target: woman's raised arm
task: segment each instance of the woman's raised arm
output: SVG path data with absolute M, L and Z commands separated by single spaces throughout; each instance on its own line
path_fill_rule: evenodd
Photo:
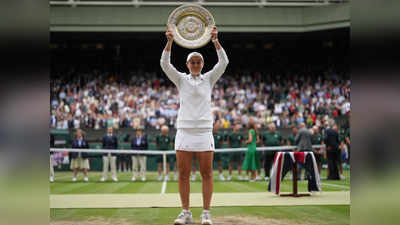
M 182 75 L 170 62 L 171 49 L 173 41 L 173 35 L 172 31 L 168 28 L 168 24 L 167 26 L 167 30 L 165 34 L 168 41 L 167 42 L 161 57 L 160 64 L 161 67 L 164 72 L 171 81 L 179 88 L 180 78 Z

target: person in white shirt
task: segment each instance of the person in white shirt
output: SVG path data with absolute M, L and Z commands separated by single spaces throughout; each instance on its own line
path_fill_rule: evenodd
M 213 159 L 215 147 L 212 133 L 213 123 L 213 115 L 211 109 L 211 98 L 212 88 L 225 71 L 229 62 L 226 53 L 218 41 L 217 35 L 218 35 L 217 27 L 214 25 L 211 35 L 211 39 L 216 49 L 218 57 L 218 62 L 211 71 L 203 74 L 201 72 L 205 62 L 203 56 L 197 52 L 193 52 L 188 55 L 186 62 L 187 67 L 190 73 L 188 74 L 177 71 L 175 67 L 170 63 L 171 48 L 173 41 L 173 34 L 167 27 L 166 36 L 168 41 L 161 56 L 160 64 L 162 69 L 167 76 L 176 86 L 179 92 L 180 107 L 177 122 L 177 133 L 175 139 L 175 146 L 179 176 L 179 191 L 183 210 L 175 221 L 175 224 L 184 224 L 193 222 L 192 215 L 189 209 L 190 184 L 189 179 L 192 166 L 193 157 L 196 156 L 199 164 L 203 185 L 203 212 L 201 215 L 201 224 L 212 224 L 210 212 L 210 206 L 213 190 Z

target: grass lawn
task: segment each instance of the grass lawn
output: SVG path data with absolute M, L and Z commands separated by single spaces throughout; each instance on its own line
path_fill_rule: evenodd
M 285 225 L 305 224 L 320 225 L 350 225 L 350 205 L 313 206 L 279 206 L 257 207 L 213 207 L 212 212 L 215 224 L 240 225 L 244 224 L 249 225 L 263 224 L 274 225 L 280 224 Z M 53 225 L 92 225 L 119 224 L 123 225 L 130 224 L 134 225 L 143 224 L 159 225 L 171 224 L 179 212 L 179 208 L 116 208 L 112 209 L 50 209 L 50 220 Z M 119 182 L 113 182 L 109 179 L 106 183 L 99 182 L 101 172 L 89 172 L 89 182 L 83 182 L 81 173 L 77 182 L 72 182 L 72 172 L 56 172 L 56 182 L 50 184 L 50 194 L 107 194 L 118 193 L 122 194 L 131 193 L 161 193 L 163 182 L 157 182 L 157 172 L 147 172 L 147 182 L 138 181 L 134 182 L 130 181 L 131 173 L 118 173 Z M 214 192 L 218 193 L 229 192 L 266 192 L 267 182 L 261 181 L 252 183 L 245 181 L 238 181 L 236 172 L 232 181 L 218 182 L 218 173 L 214 171 Z M 323 191 L 350 191 L 350 172 L 344 170 L 345 180 L 335 181 L 321 180 Z M 201 180 L 198 172 L 196 182 L 191 182 L 191 193 L 201 193 Z M 166 193 L 178 193 L 178 183 L 174 181 L 167 181 Z M 282 184 L 281 192 L 290 192 L 293 184 L 289 179 L 285 179 Z M 200 208 L 192 208 L 195 224 L 199 224 Z M 299 181 L 299 192 L 307 191 L 307 181 Z M 326 177 L 326 170 L 322 170 L 322 177 Z M 225 177 L 228 171 L 224 171 Z
M 346 225 L 350 224 L 350 206 L 288 206 L 286 207 L 214 207 L 212 210 L 212 215 L 215 221 L 220 220 L 224 221 L 223 217 L 232 217 L 242 221 L 239 223 L 226 223 L 229 224 L 254 224 L 250 222 L 258 217 L 257 224 L 267 224 L 268 219 L 275 219 L 272 221 L 283 221 L 282 224 L 298 224 L 333 225 Z M 129 209 L 51 209 L 50 214 L 50 219 L 52 222 L 63 221 L 76 221 L 72 224 L 78 224 L 78 221 L 91 220 L 97 220 L 99 219 L 110 222 L 105 224 L 112 224 L 111 220 L 117 221 L 121 220 L 126 222 L 126 224 L 146 224 L 159 225 L 172 224 L 180 210 L 179 208 L 133 208 Z M 201 212 L 201 208 L 191 208 L 196 224 L 199 224 L 199 216 Z
M 129 193 L 161 193 L 162 183 L 157 181 L 157 172 L 147 172 L 147 181 L 143 182 L 139 179 L 135 182 L 130 181 L 131 174 L 127 172 L 118 174 L 119 182 L 112 182 L 110 178 L 107 182 L 98 182 L 101 177 L 101 172 L 93 172 L 89 173 L 89 182 L 83 182 L 81 173 L 79 176 L 77 182 L 72 182 L 72 172 L 56 172 L 56 182 L 50 184 L 50 194 L 85 194 L 118 193 L 124 194 Z M 238 181 L 235 173 L 233 177 L 233 181 L 227 182 L 228 181 L 222 182 L 218 181 L 218 173 L 214 171 L 214 176 L 215 180 L 214 185 L 214 192 L 265 192 L 267 187 L 267 182 L 263 181 L 260 181 L 252 183 L 245 181 Z M 323 191 L 350 191 L 350 175 L 349 171 L 344 171 L 345 180 L 332 181 L 328 180 L 321 180 Z M 191 193 L 200 193 L 202 188 L 199 174 L 197 174 L 197 182 L 191 182 Z M 175 181 L 167 181 L 166 193 L 178 193 L 178 183 Z M 281 190 L 283 192 L 290 192 L 292 189 L 292 181 L 286 178 L 282 183 Z M 304 192 L 307 191 L 307 181 L 302 180 L 298 182 L 298 187 L 300 192 Z M 326 177 L 326 170 L 322 170 L 322 177 Z M 227 175 L 226 170 L 224 175 Z

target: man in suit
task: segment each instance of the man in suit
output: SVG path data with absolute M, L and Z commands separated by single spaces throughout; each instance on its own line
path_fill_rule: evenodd
M 339 146 L 339 138 L 338 129 L 336 125 L 333 125 L 332 128 L 327 129 L 325 135 L 325 139 L 326 149 L 328 161 L 328 179 L 331 180 L 339 180 L 340 178 L 338 169 L 339 157 L 340 153 Z
M 295 137 L 295 142 L 299 144 L 297 144 L 298 147 L 298 151 L 301 152 L 312 151 L 312 141 L 311 141 L 313 133 L 309 130 L 306 127 L 305 123 L 300 123 L 299 127 L 299 131 L 297 133 Z M 301 172 L 304 167 L 304 163 L 299 162 L 297 163 L 298 167 L 297 174 L 298 179 L 301 179 Z M 304 179 L 306 179 L 306 176 L 304 176 Z
M 140 166 L 140 170 L 141 176 L 142 181 L 146 181 L 146 175 L 145 177 L 146 167 L 146 162 L 147 158 L 145 155 L 141 154 L 135 154 L 133 155 L 132 156 L 132 170 L 133 174 L 132 181 L 136 181 L 137 174 Z M 136 135 L 132 138 L 131 143 L 131 149 L 134 150 L 148 150 L 148 144 L 147 137 L 143 135 L 142 129 L 140 128 L 139 127 L 136 131 Z
M 79 170 L 82 170 L 84 175 L 84 181 L 88 183 L 88 175 L 89 165 L 88 154 L 86 153 L 71 152 L 69 154 L 71 161 L 70 167 L 74 172 L 74 176 L 72 179 L 73 183 L 77 181 L 77 175 Z M 83 133 L 82 130 L 78 129 L 76 131 L 76 137 L 72 142 L 72 148 L 77 149 L 89 149 L 88 141 L 83 137 Z
M 103 156 L 103 177 L 99 180 L 103 182 L 107 180 L 109 166 L 111 167 L 112 179 L 112 180 L 116 182 L 118 181 L 116 169 L 116 155 L 118 154 L 112 153 L 105 153 Z M 103 149 L 112 149 L 116 150 L 118 147 L 118 141 L 117 137 L 113 132 L 113 128 L 108 126 L 107 130 L 107 134 L 104 136 L 102 141 Z

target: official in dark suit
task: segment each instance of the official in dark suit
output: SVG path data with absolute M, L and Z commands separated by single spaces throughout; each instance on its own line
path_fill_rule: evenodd
M 340 178 L 338 168 L 339 158 L 338 158 L 340 154 L 339 145 L 340 144 L 339 139 L 338 129 L 336 125 L 333 125 L 332 128 L 328 128 L 326 131 L 325 136 L 325 140 L 328 162 L 328 179 L 331 180 L 339 180 Z
M 77 175 L 79 170 L 82 170 L 84 175 L 84 181 L 87 182 L 88 180 L 88 171 L 90 167 L 89 166 L 88 153 L 72 152 L 68 154 L 71 160 L 70 168 L 74 171 L 74 176 L 71 181 L 75 182 L 77 179 Z M 72 148 L 77 149 L 89 149 L 88 141 L 83 137 L 83 133 L 82 130 L 78 129 L 76 131 L 76 137 L 72 142 Z
M 306 127 L 305 123 L 301 123 L 299 126 L 299 129 L 295 137 L 295 142 L 297 143 L 298 151 L 301 152 L 311 152 L 312 150 L 312 131 L 308 130 Z M 300 180 L 301 178 L 301 172 L 304 167 L 305 169 L 305 164 L 301 162 L 297 162 L 298 169 L 297 172 L 297 179 Z M 303 179 L 307 179 L 305 175 Z
M 144 181 L 146 180 L 146 174 L 145 176 L 146 170 L 146 162 L 147 158 L 145 155 L 141 154 L 135 154 L 133 155 L 132 156 L 132 172 L 133 174 L 132 181 L 136 181 L 136 178 L 138 174 L 139 168 L 140 165 L 141 180 Z M 143 133 L 141 129 L 140 128 L 136 130 L 136 134 L 131 140 L 131 149 L 134 150 L 148 150 L 148 144 L 147 137 L 143 135 Z
M 103 158 L 103 177 L 99 180 L 102 182 L 106 181 L 108 176 L 108 170 L 111 166 L 112 180 L 116 182 L 118 181 L 116 167 L 116 153 L 104 153 Z M 118 149 L 118 141 L 117 137 L 113 132 L 113 128 L 108 126 L 107 130 L 107 134 L 104 136 L 102 141 L 103 149 L 111 149 L 115 150 Z

